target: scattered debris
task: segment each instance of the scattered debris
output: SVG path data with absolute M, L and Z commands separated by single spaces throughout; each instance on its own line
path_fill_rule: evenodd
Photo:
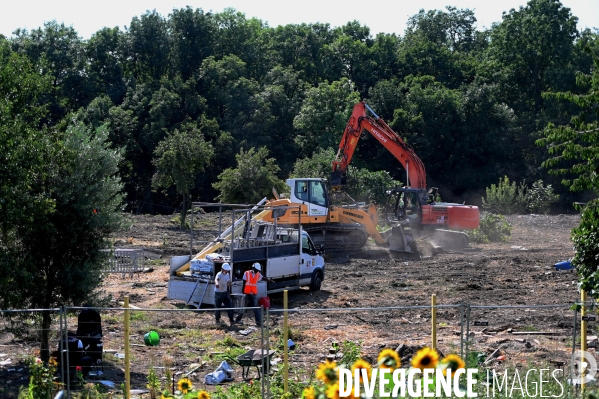
M 110 388 L 115 388 L 116 386 L 114 382 L 107 380 L 98 380 L 93 382 L 96 382 Z
M 150 391 L 146 389 L 131 389 L 130 392 L 131 395 L 141 395 L 149 393 Z
M 497 349 L 493 351 L 493 353 L 486 358 L 482 364 L 485 365 L 489 363 L 495 358 L 500 356 L 501 354 L 500 349 Z
M 511 333 L 514 335 L 559 335 L 559 333 L 557 332 L 550 332 L 532 331 L 516 331 Z
M 197 363 L 189 365 L 190 370 L 185 373 L 186 376 L 188 376 L 197 370 L 203 367 L 208 362 L 204 361 L 200 364 L 197 364 Z
M 251 333 L 256 330 L 256 327 L 251 326 L 244 330 L 238 331 L 239 334 L 245 336 L 249 335 Z

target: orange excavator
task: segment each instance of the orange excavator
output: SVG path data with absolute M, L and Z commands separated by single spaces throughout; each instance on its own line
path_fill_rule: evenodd
M 457 230 L 475 229 L 479 227 L 480 214 L 477 206 L 454 203 L 436 202 L 437 188 L 426 189 L 426 173 L 424 165 L 411 146 L 396 133 L 363 101 L 355 105 L 341 140 L 338 152 L 333 162 L 330 183 L 333 192 L 340 191 L 347 180 L 347 170 L 358 142 L 363 132 L 368 132 L 382 144 L 401 164 L 406 172 L 406 186 L 389 190 L 386 210 L 387 224 L 396 227 L 402 226 L 403 231 L 408 225 L 415 238 L 426 239 L 436 246 L 453 249 L 466 247 L 468 243 L 468 234 Z M 392 247 L 394 238 L 403 236 L 394 232 L 388 238 Z M 368 115 L 367 110 L 373 115 Z
M 389 245 L 390 249 L 397 251 L 414 252 L 416 240 L 427 239 L 433 246 L 448 250 L 463 249 L 468 245 L 468 235 L 460 230 L 479 228 L 479 209 L 475 206 L 453 203 L 436 202 L 436 189 L 426 190 L 426 168 L 409 144 L 405 143 L 364 101 L 355 105 L 341 140 L 338 152 L 332 164 L 329 193 L 323 180 L 311 178 L 299 179 L 288 179 L 287 184 L 291 187 L 290 198 L 276 198 L 268 203 L 274 209 L 265 219 L 281 224 L 301 223 L 304 229 L 309 232 L 316 244 L 323 244 L 327 250 L 360 249 L 370 235 L 378 245 Z M 347 180 L 347 171 L 357 144 L 363 132 L 367 132 L 377 139 L 399 161 L 406 172 L 406 186 L 389 190 L 384 222 L 389 229 L 382 233 L 378 231 L 379 217 L 375 205 L 339 200 L 349 198 L 342 190 Z M 300 205 L 300 209 L 275 207 Z

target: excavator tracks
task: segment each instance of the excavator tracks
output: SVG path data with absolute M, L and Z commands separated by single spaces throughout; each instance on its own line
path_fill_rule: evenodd
M 316 246 L 324 245 L 325 251 L 329 252 L 348 251 L 352 251 L 361 250 L 366 243 L 368 238 L 366 231 L 359 225 L 344 225 L 322 224 L 320 225 L 307 225 L 303 226 L 304 231 L 308 232 Z

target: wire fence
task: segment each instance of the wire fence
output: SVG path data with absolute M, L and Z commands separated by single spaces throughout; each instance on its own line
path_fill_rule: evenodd
M 229 325 L 227 310 L 221 311 L 221 323 L 216 322 L 215 309 L 169 309 L 91 308 L 101 315 L 102 334 L 99 358 L 92 356 L 93 363 L 84 365 L 85 379 L 98 385 L 102 391 L 121 395 L 126 386 L 126 370 L 129 363 L 131 397 L 148 395 L 148 375 L 152 372 L 157 375 L 160 390 L 174 391 L 178 380 L 187 376 L 196 388 L 206 390 L 216 397 L 252 380 L 251 388 L 262 398 L 278 397 L 282 391 L 283 355 L 285 347 L 289 348 L 289 381 L 298 389 L 314 380 L 314 370 L 326 359 L 350 365 L 359 357 L 375 365 L 378 354 L 384 348 L 395 348 L 401 359 L 403 367 L 408 368 L 412 357 L 421 347 L 433 345 L 432 323 L 433 313 L 431 306 L 407 306 L 403 307 L 316 309 L 288 309 L 287 343 L 285 339 L 284 309 L 241 308 L 231 309 L 237 315 L 243 315 L 242 324 Z M 534 365 L 566 369 L 570 363 L 574 348 L 580 348 L 580 314 L 570 304 L 526 306 L 477 306 L 465 304 L 435 306 L 435 346 L 441 355 L 458 354 L 469 363 L 498 370 Z M 30 371 L 27 360 L 42 355 L 39 350 L 46 335 L 50 353 L 57 357 L 60 363 L 57 376 L 69 394 L 78 389 L 76 378 L 64 369 L 78 366 L 70 355 L 73 349 L 67 344 L 61 346 L 60 342 L 87 330 L 78 316 L 88 308 L 66 307 L 60 309 L 8 311 L 0 311 L 0 398 L 17 398 L 20 387 L 27 387 Z M 234 379 L 215 386 L 206 384 L 206 376 L 214 372 L 224 360 L 234 369 Z M 51 315 L 51 325 L 44 330 L 37 327 L 45 312 Z M 255 326 L 253 310 L 259 311 L 263 321 L 262 326 Z M 156 331 L 160 342 L 149 342 L 149 331 Z M 590 322 L 586 329 L 592 334 L 597 329 Z M 259 357 L 243 358 L 252 352 L 259 353 Z M 128 338 L 126 332 L 126 314 L 128 314 Z M 126 351 L 127 337 L 129 344 L 128 357 Z

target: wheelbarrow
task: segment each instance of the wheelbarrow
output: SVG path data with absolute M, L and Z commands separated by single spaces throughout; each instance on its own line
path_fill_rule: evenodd
M 276 353 L 273 350 L 265 351 L 259 349 L 257 350 L 250 350 L 234 359 L 232 357 L 226 356 L 227 359 L 242 367 L 242 377 L 244 380 L 248 380 L 250 371 L 253 366 L 257 369 L 258 379 L 262 377 L 262 373 L 268 373 L 269 371 L 271 358 Z

